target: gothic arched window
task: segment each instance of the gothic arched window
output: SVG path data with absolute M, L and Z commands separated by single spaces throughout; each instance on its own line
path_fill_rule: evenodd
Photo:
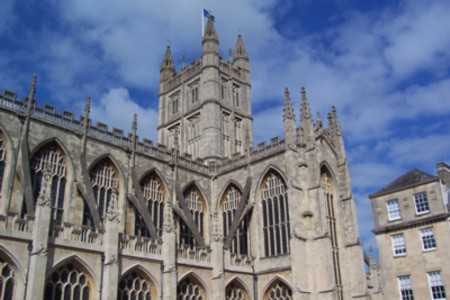
M 156 293 L 155 288 L 151 280 L 141 272 L 137 270 L 131 270 L 124 275 L 121 279 L 119 285 L 118 296 L 118 300 L 149 300 L 156 299 Z
M 279 280 L 278 280 L 271 284 L 271 285 L 267 290 L 264 296 L 264 300 L 289 300 L 293 299 L 291 289 L 285 284 Z
M 100 217 L 103 222 L 104 218 L 111 201 L 117 205 L 119 185 L 118 171 L 112 162 L 108 159 L 104 159 L 97 164 L 90 172 L 90 178 L 94 195 L 98 208 Z M 84 211 L 83 224 L 86 225 L 93 226 L 93 221 L 88 208 L 85 204 Z
M 198 229 L 201 236 L 204 237 L 205 228 L 204 217 L 206 214 L 206 203 L 198 189 L 194 185 L 184 193 L 184 197 L 183 201 L 186 201 L 186 205 L 190 212 L 192 216 L 193 221 L 196 225 Z M 192 232 L 182 219 L 180 219 L 179 226 L 179 246 L 182 248 L 195 248 L 197 245 Z
M 336 218 L 335 209 L 335 187 L 333 179 L 328 169 L 324 165 L 321 170 L 321 189 L 325 199 L 325 205 L 327 213 L 328 227 L 330 234 L 330 238 L 332 250 L 333 263 L 334 275 L 338 293 L 338 299 L 343 299 L 342 290 L 342 282 L 340 266 L 339 247 L 338 243 L 337 230 Z
M 286 186 L 280 175 L 272 171 L 265 176 L 262 182 L 261 192 L 262 198 L 263 229 L 264 239 L 265 256 L 274 256 L 289 254 L 289 243 L 290 235 L 289 212 Z
M 189 276 L 185 278 L 178 284 L 177 291 L 177 300 L 207 300 L 205 288 L 200 284 L 200 282 L 191 276 Z
M 228 235 L 232 225 L 235 219 L 236 215 L 241 199 L 242 194 L 234 185 L 230 185 L 225 192 L 221 202 L 221 206 L 223 217 L 223 228 L 224 238 Z M 248 231 L 249 222 L 248 218 L 244 218 L 241 222 L 233 238 L 231 246 L 231 253 L 235 254 L 244 255 L 248 255 L 249 250 L 249 246 Z
M 159 236 L 161 237 L 162 233 L 164 213 L 164 197 L 165 193 L 163 184 L 159 177 L 155 174 L 151 173 L 144 178 L 141 182 L 141 186 L 144 198 L 147 202 L 147 206 L 154 225 Z M 145 237 L 149 237 L 149 233 L 141 215 L 136 211 L 135 216 L 135 235 L 140 235 Z
M 6 164 L 6 141 L 2 132 L 0 130 L 0 192 L 1 194 L 4 175 Z
M 0 299 L 3 300 L 12 300 L 14 296 L 15 280 L 15 269 L 10 263 L 5 260 L 0 256 Z
M 91 300 L 93 289 L 92 279 L 85 270 L 74 262 L 70 262 L 53 271 L 47 279 L 44 299 L 49 300 Z
M 237 280 L 233 280 L 230 284 L 227 285 L 226 290 L 226 295 L 225 300 L 248 300 L 250 299 L 248 294 L 246 290 Z
M 51 214 L 52 214 L 51 218 L 54 225 L 61 225 L 63 220 L 65 194 L 67 169 L 66 166 L 66 161 L 64 153 L 56 142 L 53 142 L 43 147 L 37 152 L 33 156 L 31 160 L 31 175 L 33 191 L 33 200 L 36 202 L 40 192 L 42 184 L 43 184 L 44 172 L 50 172 L 51 180 L 51 208 L 52 206 Z M 23 209 L 26 209 L 25 204 Z

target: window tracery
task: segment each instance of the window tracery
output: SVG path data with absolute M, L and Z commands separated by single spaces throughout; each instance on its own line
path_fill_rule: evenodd
M 102 222 L 104 218 L 111 201 L 115 201 L 112 203 L 117 203 L 118 197 L 119 182 L 118 175 L 118 171 L 109 159 L 105 159 L 100 162 L 91 170 L 90 174 L 90 178 L 95 199 L 97 203 L 99 214 Z M 94 226 L 93 221 L 88 208 L 86 204 L 84 208 L 83 224 L 93 227 Z
M 163 221 L 164 215 L 164 188 L 161 181 L 156 174 L 152 173 L 144 178 L 141 184 L 144 199 L 147 201 L 147 207 L 158 235 L 162 236 Z M 141 235 L 139 236 L 149 237 L 150 235 L 141 215 L 136 211 L 135 214 L 135 235 Z
M 121 279 L 119 285 L 118 300 L 152 300 L 152 293 L 153 285 L 151 281 L 139 272 L 133 270 L 125 274 Z
M 321 170 L 321 184 L 322 188 L 325 198 L 325 204 L 327 213 L 328 227 L 329 231 L 332 250 L 333 265 L 335 281 L 337 287 L 338 299 L 343 299 L 342 288 L 342 281 L 340 264 L 339 249 L 337 233 L 337 225 L 335 211 L 335 198 L 334 196 L 335 192 L 335 188 L 333 183 L 333 179 L 329 171 L 324 167 Z
M 15 270 L 12 265 L 1 257 L 0 258 L 0 299 L 5 300 L 12 300 L 14 296 L 15 283 Z
M 290 226 L 289 219 L 289 210 L 286 186 L 280 176 L 274 172 L 270 172 L 265 178 L 262 183 L 262 204 L 263 224 L 264 244 L 265 256 L 274 256 L 285 255 L 289 253 Z
M 187 277 L 180 282 L 177 289 L 177 300 L 206 300 L 207 298 L 206 296 L 206 292 L 202 285 L 196 280 L 190 277 Z
M 278 281 L 274 282 L 266 292 L 265 295 L 264 300 L 289 300 L 293 299 L 292 296 L 292 292 L 290 288 L 285 284 L 278 280 Z
M 92 288 L 92 281 L 89 275 L 73 262 L 71 262 L 62 266 L 56 270 L 48 277 L 45 289 L 45 294 L 44 299 L 49 300 L 90 300 Z
M 198 229 L 201 236 L 204 237 L 204 217 L 206 212 L 206 208 L 205 201 L 196 187 L 191 187 L 185 194 L 184 202 L 186 200 L 186 205 L 190 212 L 191 213 L 193 222 L 195 223 Z M 189 248 L 194 249 L 197 245 L 192 232 L 182 219 L 180 219 L 179 228 L 179 246 L 182 248 Z
M 223 217 L 223 233 L 225 237 L 228 235 L 237 213 L 241 199 L 242 194 L 234 185 L 230 185 L 227 189 L 222 200 L 221 205 Z M 231 248 L 231 254 L 248 255 L 249 253 L 249 242 L 248 233 L 249 219 L 245 217 L 240 224 L 232 241 Z
M 31 175 L 33 191 L 33 200 L 36 202 L 40 192 L 43 181 L 44 172 L 49 172 L 51 177 L 51 219 L 54 225 L 61 225 L 63 220 L 65 191 L 66 187 L 66 174 L 67 172 L 65 156 L 62 150 L 57 144 L 53 142 L 40 149 L 36 154 L 34 154 L 31 160 Z M 24 204 L 22 214 L 23 216 L 26 212 L 26 207 Z
M 225 299 L 228 300 L 248 300 L 250 299 L 247 292 L 242 285 L 236 282 L 236 280 L 235 280 L 228 285 L 226 289 L 226 295 Z

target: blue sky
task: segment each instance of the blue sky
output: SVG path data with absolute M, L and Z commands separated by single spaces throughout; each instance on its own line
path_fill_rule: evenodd
M 283 87 L 289 87 L 298 107 L 300 86 L 306 86 L 313 111 L 326 115 L 332 104 L 336 105 L 343 125 L 351 170 L 354 195 L 357 201 L 361 234 L 366 246 L 374 245 L 370 232 L 372 220 L 367 194 L 378 189 L 408 169 L 417 167 L 433 173 L 436 161 L 450 162 L 450 1 L 443 1 L 276 0 L 230 0 L 226 1 L 162 0 L 106 0 L 24 1 L 2 0 L 0 6 L 0 88 L 16 91 L 20 96 L 25 96 L 32 72 L 38 74 L 38 102 L 55 104 L 60 110 L 81 111 L 82 99 L 89 94 L 94 99 L 93 118 L 119 128 L 129 129 L 133 112 L 139 113 L 141 135 L 155 139 L 159 66 L 165 46 L 171 44 L 178 67 L 200 56 L 201 11 L 204 7 L 214 11 L 220 39 L 222 55 L 227 57 L 238 33 L 243 34 L 252 63 L 254 127 L 256 143 L 282 134 L 281 107 Z

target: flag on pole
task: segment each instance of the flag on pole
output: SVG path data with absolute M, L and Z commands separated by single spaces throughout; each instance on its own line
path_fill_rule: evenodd
M 215 19 L 214 15 L 211 14 L 211 12 L 205 9 L 203 9 L 202 14 L 202 37 L 204 36 L 205 18 L 208 19 L 210 18 L 214 23 Z
M 204 9 L 203 9 L 203 14 L 204 18 L 211 18 L 213 22 L 214 20 L 215 22 L 215 18 L 208 10 Z

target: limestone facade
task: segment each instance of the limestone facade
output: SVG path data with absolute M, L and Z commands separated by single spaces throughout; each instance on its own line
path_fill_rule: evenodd
M 238 38 L 231 63 L 218 56 L 218 36 L 210 19 L 205 28 L 202 58 L 177 73 L 168 48 L 161 68 L 158 143 L 137 137 L 137 117 L 133 122 L 130 135 L 101 123 L 94 124 L 89 118 L 90 99 L 86 100 L 84 114 L 80 119 L 69 112 L 58 113 L 53 107 L 40 105 L 35 97 L 36 77 L 32 82 L 28 96 L 19 101 L 13 92 L 5 91 L 0 98 L 0 266 L 1 270 L 0 299 L 228 299 L 309 299 L 369 299 L 363 253 L 358 234 L 355 208 L 342 134 L 335 108 L 329 113 L 327 126 L 318 118 L 313 121 L 305 90 L 301 92 L 300 127 L 296 122 L 292 103 L 288 90 L 284 95 L 283 116 L 285 139 L 276 138 L 252 148 L 250 88 L 250 64 L 242 37 Z
M 378 192 L 370 196 L 375 218 L 375 226 L 374 231 L 379 251 L 379 265 L 383 299 L 446 299 L 450 286 L 450 254 L 448 250 L 450 245 L 449 209 L 448 205 L 450 181 L 449 182 L 450 168 L 444 163 L 439 163 L 437 175 L 431 175 L 416 169 L 406 173 Z

